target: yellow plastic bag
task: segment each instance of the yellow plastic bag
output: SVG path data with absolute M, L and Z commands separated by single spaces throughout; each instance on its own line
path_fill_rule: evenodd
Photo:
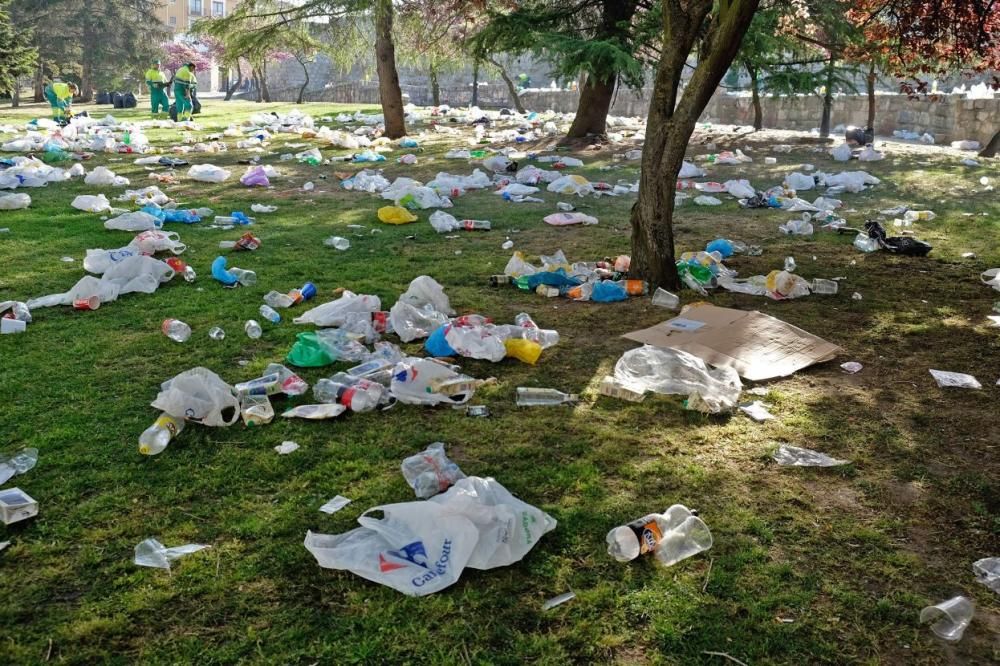
M 418 221 L 417 217 L 404 208 L 397 206 L 386 206 L 378 209 L 378 219 L 384 223 L 393 224 L 403 224 Z
M 534 365 L 540 357 L 543 348 L 536 342 L 525 339 L 509 338 L 504 341 L 504 345 L 508 356 L 512 357 L 529 364 Z

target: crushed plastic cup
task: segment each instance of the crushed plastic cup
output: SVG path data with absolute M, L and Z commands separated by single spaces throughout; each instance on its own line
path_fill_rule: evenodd
M 823 453 L 805 448 L 782 444 L 773 455 L 774 460 L 780 465 L 785 466 L 812 467 L 831 467 L 849 464 L 850 461 L 833 458 Z
M 137 545 L 134 550 L 134 563 L 141 566 L 166 569 L 170 569 L 170 563 L 174 560 L 186 555 L 208 548 L 210 546 L 198 544 L 188 544 L 172 548 L 168 548 L 155 539 L 150 538 L 145 540 Z
M 678 296 L 668 291 L 658 287 L 652 298 L 652 304 L 674 310 L 679 309 L 680 301 Z
M 921 610 L 920 617 L 920 623 L 932 622 L 930 629 L 939 637 L 949 641 L 959 641 L 973 616 L 975 607 L 972 601 L 963 596 L 957 596 L 932 606 L 928 606 Z
M 350 241 L 345 238 L 337 236 L 331 236 L 324 240 L 324 245 L 342 251 L 344 251 L 350 248 Z
M 213 340 L 220 341 L 225 338 L 225 331 L 220 327 L 216 326 L 209 329 L 208 336 Z
M 978 582 L 986 586 L 995 592 L 1000 593 L 1000 557 L 989 557 L 978 560 L 973 563 L 973 571 Z
M 97 310 L 100 306 L 101 302 L 100 297 L 95 295 L 88 298 L 78 299 L 73 301 L 73 308 L 77 310 Z

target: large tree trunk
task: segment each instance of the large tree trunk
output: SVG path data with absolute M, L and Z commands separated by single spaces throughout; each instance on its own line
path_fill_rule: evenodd
M 473 66 L 472 94 L 470 106 L 477 107 L 479 103 L 478 95 L 479 91 L 479 67 L 480 63 L 478 58 L 474 59 Z
M 267 82 L 267 61 L 264 60 L 260 69 L 260 77 L 261 97 L 264 102 L 269 103 L 272 101 Z
M 305 79 L 299 90 L 296 102 L 296 104 L 302 104 L 303 102 L 305 91 L 309 84 L 310 80 L 309 74 L 306 62 L 300 58 L 296 58 L 303 70 Z
M 94 75 L 93 68 L 93 64 L 89 58 L 85 58 L 82 67 L 80 91 L 77 101 L 84 102 L 90 102 L 93 98 Z
M 754 113 L 753 127 L 756 132 L 762 130 L 763 124 L 763 118 L 762 107 L 760 97 L 759 72 L 757 68 L 748 63 L 744 63 L 750 77 L 751 83 L 752 102 Z
M 512 102 L 517 112 L 521 114 L 527 113 L 518 94 L 517 88 L 514 82 L 509 76 L 503 66 L 496 59 L 491 57 L 487 61 L 497 68 L 498 72 L 506 86 Z
M 979 154 L 980 157 L 996 157 L 1000 148 L 1000 131 L 997 131 L 992 138 Z
M 585 85 L 581 88 L 576 115 L 567 133 L 567 138 L 577 138 L 589 135 L 604 135 L 606 131 L 606 122 L 614 94 L 615 84 L 614 80 L 607 81 L 599 80 L 592 76 L 588 76 Z
M 11 96 L 11 108 L 19 108 L 21 99 L 21 81 L 19 77 L 15 78 L 14 87 Z
M 238 58 L 235 64 L 237 72 L 236 82 L 231 85 L 227 86 L 226 93 L 224 101 L 228 101 L 232 99 L 233 95 L 243 84 L 243 78 L 242 69 Z
M 35 72 L 33 83 L 33 102 L 38 103 L 44 101 L 44 66 L 40 61 Z
M 253 66 L 252 73 L 252 79 L 255 92 L 255 101 L 259 103 L 263 102 L 261 81 L 261 77 L 259 68 Z
M 392 0 L 376 0 L 376 34 L 375 49 L 377 72 L 379 80 L 379 91 L 385 126 L 385 136 L 391 139 L 399 138 L 406 135 L 405 121 L 401 91 L 395 57 L 395 51 L 392 33 L 393 21 L 393 9 Z
M 435 64 L 431 64 L 429 71 L 432 99 L 432 105 L 436 107 L 440 105 L 440 85 L 439 85 L 437 68 Z
M 876 66 L 873 60 L 870 65 L 866 80 L 868 104 L 868 111 L 866 128 L 871 128 L 874 132 L 874 127 L 876 111 L 876 105 L 875 88 L 877 79 L 876 74 Z
M 826 81 L 820 129 L 820 136 L 824 138 L 829 137 L 830 133 L 833 101 L 833 82 L 835 70 L 835 58 L 831 57 L 827 63 L 826 74 Z
M 643 149 L 638 200 L 632 207 L 632 272 L 649 282 L 651 287 L 679 288 L 679 279 L 675 263 L 672 219 L 676 178 L 682 164 L 688 141 L 697 121 L 733 60 L 760 0 L 690 0 L 682 5 L 680 0 L 663 0 L 663 48 L 658 67 L 648 115 L 646 139 Z M 677 97 L 685 62 L 715 1 L 719 6 L 705 37 L 708 44 L 678 103 Z

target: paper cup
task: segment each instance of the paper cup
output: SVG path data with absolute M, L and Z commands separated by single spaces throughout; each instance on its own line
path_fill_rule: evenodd
M 100 306 L 101 302 L 99 297 L 95 295 L 89 298 L 74 300 L 73 305 L 74 309 L 79 310 L 97 310 Z

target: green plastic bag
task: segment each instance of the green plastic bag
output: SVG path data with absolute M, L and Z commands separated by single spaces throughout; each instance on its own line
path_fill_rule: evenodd
M 297 339 L 292 348 L 286 357 L 286 362 L 299 367 L 320 367 L 334 363 L 335 359 L 321 344 L 316 333 L 311 331 L 297 334 Z

